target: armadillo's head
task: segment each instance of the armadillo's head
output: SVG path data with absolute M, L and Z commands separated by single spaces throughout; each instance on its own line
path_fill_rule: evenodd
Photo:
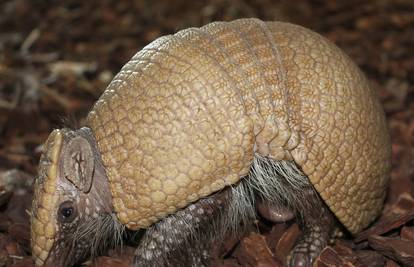
M 32 251 L 36 266 L 70 266 L 86 257 L 108 239 L 108 235 L 116 230 L 118 225 L 112 214 L 111 196 L 107 179 L 93 136 L 89 128 L 82 128 L 76 131 L 66 129 L 53 131 L 45 144 L 43 153 L 40 160 L 38 177 L 35 184 L 35 193 L 32 207 L 31 228 Z

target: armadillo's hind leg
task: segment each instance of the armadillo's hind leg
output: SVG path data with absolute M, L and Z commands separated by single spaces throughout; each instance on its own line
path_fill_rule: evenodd
M 162 220 L 149 228 L 144 235 L 135 253 L 134 262 L 134 267 L 143 266 L 208 266 L 210 246 L 215 237 L 214 229 L 215 225 L 219 223 L 220 217 L 228 204 L 229 191 L 224 191 L 205 198 L 201 199 L 194 203 Z
M 297 215 L 297 219 L 301 227 L 302 235 L 295 246 L 291 254 L 289 265 L 291 267 L 311 267 L 316 258 L 328 243 L 335 229 L 335 219 L 333 215 L 312 188 L 305 193 L 310 197 L 307 198 L 310 204 L 309 209 L 301 212 Z
M 293 161 L 277 161 L 256 155 L 248 181 L 255 190 L 255 194 L 260 201 L 256 204 L 258 208 L 259 213 L 271 221 L 278 222 L 296 217 L 297 222 L 299 223 L 303 233 L 292 252 L 289 265 L 297 267 L 301 266 L 306 267 L 310 267 L 315 258 L 319 255 L 320 251 L 326 246 L 330 238 L 334 228 L 334 216 L 320 198 L 307 177 Z

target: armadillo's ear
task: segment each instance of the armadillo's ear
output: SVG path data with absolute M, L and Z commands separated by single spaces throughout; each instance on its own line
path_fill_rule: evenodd
M 92 148 L 90 144 L 84 137 L 80 136 L 76 136 L 71 139 L 65 147 L 66 148 L 62 151 L 63 161 L 63 168 L 64 176 L 76 186 L 80 190 L 86 193 L 90 190 L 92 183 L 92 179 L 94 171 L 94 158 Z

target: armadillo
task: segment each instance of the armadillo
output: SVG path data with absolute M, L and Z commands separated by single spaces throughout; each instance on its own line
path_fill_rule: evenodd
M 36 266 L 70 266 L 96 253 L 104 246 L 121 239 L 123 231 L 147 229 L 136 251 L 134 266 L 201 266 L 209 264 L 208 248 L 224 234 L 237 232 L 257 216 L 258 205 L 266 218 L 296 217 L 304 233 L 289 257 L 291 266 L 309 266 L 328 241 L 336 225 L 354 235 L 369 225 L 381 212 L 390 172 L 390 142 L 383 110 L 376 94 L 363 74 L 344 52 L 319 34 L 300 26 L 282 22 L 266 22 L 256 19 L 240 19 L 232 22 L 214 22 L 199 28 L 189 28 L 157 39 L 138 52 L 117 74 L 88 114 L 85 127 L 74 129 L 55 129 L 46 141 L 39 165 L 31 216 L 31 232 L 32 252 Z

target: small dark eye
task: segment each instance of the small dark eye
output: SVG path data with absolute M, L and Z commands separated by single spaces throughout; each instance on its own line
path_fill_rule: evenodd
M 61 211 L 62 216 L 66 218 L 70 217 L 73 211 L 73 208 L 69 207 L 71 208 L 63 208 Z
M 60 206 L 58 211 L 58 215 L 59 221 L 65 223 L 69 223 L 73 221 L 75 219 L 76 215 L 76 211 L 72 201 L 64 201 Z

